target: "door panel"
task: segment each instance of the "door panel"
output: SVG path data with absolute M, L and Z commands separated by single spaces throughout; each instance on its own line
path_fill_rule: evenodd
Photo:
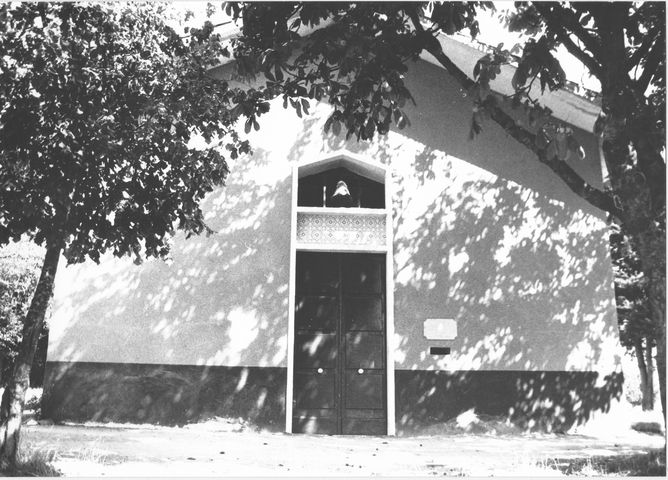
M 366 296 L 362 297 L 354 296 L 347 296 L 343 306 L 344 310 L 343 315 L 345 319 L 348 330 L 368 330 L 383 331 L 384 321 L 382 298 L 378 295 L 373 296 Z
M 330 254 L 298 252 L 296 260 L 296 288 L 298 294 L 310 294 L 327 293 L 338 295 L 340 282 L 340 276 L 338 266 L 338 259 Z
M 378 419 L 365 420 L 353 418 L 345 418 L 342 427 L 342 433 L 348 435 L 386 435 L 387 431 L 386 418 Z
M 295 328 L 298 330 L 316 330 L 332 332 L 336 332 L 337 329 L 339 300 L 338 296 L 308 296 L 304 295 L 297 297 L 295 304 Z
M 387 427 L 386 411 L 385 310 L 385 256 L 377 254 L 351 254 L 320 252 L 297 252 L 295 315 L 293 425 L 293 432 L 353 434 L 385 434 Z
M 335 383 L 336 378 L 335 371 L 331 370 L 326 370 L 319 374 L 303 373 L 301 372 L 295 373 L 295 406 L 297 410 L 309 410 L 334 409 L 336 406 L 335 392 L 336 388 Z M 335 412 L 331 411 L 332 417 Z
M 338 423 L 338 417 L 336 395 L 336 371 L 332 369 L 324 370 L 320 373 L 309 371 L 301 371 L 295 372 L 294 383 L 294 389 L 295 393 L 293 415 L 293 432 L 332 434 L 337 433 Z
M 372 332 L 350 332 L 346 334 L 346 368 L 379 369 L 384 369 L 384 337 L 382 333 Z
M 315 416 L 301 417 L 293 419 L 293 432 L 330 435 L 338 434 L 338 418 L 325 418 L 317 415 Z
M 384 375 L 380 373 L 367 370 L 359 374 L 357 370 L 348 370 L 346 373 L 346 409 L 383 409 L 384 401 Z
M 338 355 L 338 339 L 336 333 L 297 333 L 295 337 L 295 363 L 300 369 L 335 368 Z
M 350 255 L 343 258 L 343 293 L 372 293 L 379 294 L 383 292 L 384 288 L 383 274 L 384 266 L 384 259 L 382 262 L 378 261 L 382 256 L 356 254 L 358 255 Z

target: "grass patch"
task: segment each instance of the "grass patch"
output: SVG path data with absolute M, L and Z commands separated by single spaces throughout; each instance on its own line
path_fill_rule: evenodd
M 566 475 L 589 476 L 657 476 L 666 477 L 666 453 L 664 449 L 656 449 L 648 452 L 630 455 L 608 456 L 597 456 L 581 459 L 556 459 L 550 462 L 550 467 L 557 470 Z
M 45 450 L 30 443 L 21 444 L 18 461 L 16 467 L 12 469 L 0 470 L 0 477 L 4 476 L 11 477 L 50 477 L 63 476 L 62 472 L 54 466 L 55 462 L 61 460 L 70 460 L 111 466 L 127 462 L 128 458 L 120 455 L 86 447 L 71 451 L 58 451 L 54 449 Z
M 53 477 L 62 476 L 62 474 L 52 463 L 55 459 L 56 455 L 54 451 L 47 452 L 38 450 L 29 450 L 26 452 L 20 452 L 17 464 L 13 469 L 0 470 L 0 476 L 17 477 Z
M 128 457 L 103 451 L 98 449 L 85 447 L 80 449 L 71 451 L 62 452 L 58 455 L 60 459 L 72 460 L 86 462 L 94 463 L 107 466 L 117 465 L 119 464 L 126 463 L 129 459 Z

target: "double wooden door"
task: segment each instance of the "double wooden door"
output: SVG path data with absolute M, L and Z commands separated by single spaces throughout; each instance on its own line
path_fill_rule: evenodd
M 371 254 L 316 252 L 297 252 L 296 269 L 293 416 L 293 432 L 336 434 L 370 434 L 383 435 L 387 433 L 386 368 L 385 255 Z

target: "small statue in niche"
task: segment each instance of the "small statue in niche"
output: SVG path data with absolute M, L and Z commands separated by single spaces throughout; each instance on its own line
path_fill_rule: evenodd
M 328 207 L 353 207 L 353 200 L 347 185 L 344 181 L 341 180 L 337 182 L 336 188 L 334 194 L 330 197 L 330 201 L 328 203 Z

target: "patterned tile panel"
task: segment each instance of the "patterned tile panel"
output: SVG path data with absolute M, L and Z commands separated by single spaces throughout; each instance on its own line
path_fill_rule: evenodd
M 386 219 L 385 215 L 326 213 L 312 213 L 298 212 L 297 217 L 297 242 L 307 244 L 385 247 L 386 233 L 385 227 Z

